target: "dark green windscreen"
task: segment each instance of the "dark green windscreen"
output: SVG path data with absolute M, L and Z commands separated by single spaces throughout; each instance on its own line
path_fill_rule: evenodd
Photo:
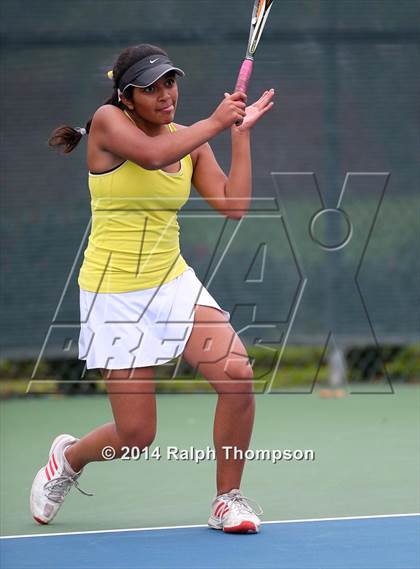
M 253 130 L 254 199 L 250 215 L 239 222 L 225 219 L 195 199 L 179 214 L 183 255 L 219 302 L 232 316 L 232 324 L 249 344 L 260 342 L 321 343 L 331 329 L 348 344 L 412 341 L 418 336 L 419 244 L 419 3 L 412 0 L 286 0 L 275 2 L 256 57 L 249 97 L 251 102 L 271 86 L 277 90 L 275 109 Z M 6 356 L 34 356 L 39 352 L 50 329 L 46 353 L 62 353 L 68 337 L 77 339 L 78 305 L 77 274 L 82 255 L 78 255 L 90 217 L 85 158 L 86 140 L 70 156 L 58 156 L 47 148 L 46 141 L 51 130 L 62 123 L 81 127 L 111 91 L 106 74 L 121 49 L 131 44 L 146 42 L 160 44 L 187 74 L 181 81 L 177 122 L 188 125 L 209 116 L 227 91 L 232 90 L 246 47 L 252 1 L 116 0 L 29 1 L 2 0 L 1 120 L 2 264 L 1 309 L 2 348 Z M 227 132 L 211 142 L 218 160 L 227 173 L 230 165 L 230 138 Z M 348 181 L 339 212 L 336 207 L 344 182 Z M 65 326 L 49 328 L 59 305 L 55 320 Z

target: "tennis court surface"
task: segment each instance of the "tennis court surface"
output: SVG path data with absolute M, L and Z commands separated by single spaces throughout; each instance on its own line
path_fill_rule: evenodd
M 198 526 L 144 530 L 132 530 L 63 534 L 53 534 L 46 536 L 28 536 L 2 541 L 2 566 L 9 568 L 94 568 L 103 569 L 109 567 L 127 569 L 135 567 L 183 569 L 189 567 L 208 569 L 219 567 L 306 569 L 312 568 L 351 569 L 355 568 L 400 569 L 404 567 L 416 569 L 419 565 L 419 538 L 420 528 L 418 516 L 385 517 L 288 522 L 271 522 L 264 524 L 262 533 L 254 536 L 230 536 Z
M 162 395 L 158 397 L 159 431 L 153 447 L 160 446 L 163 455 L 160 460 L 97 463 L 89 465 L 80 480 L 81 488 L 95 494 L 87 498 L 73 489 L 53 524 L 41 527 L 33 523 L 28 506 L 29 491 L 35 472 L 45 461 L 52 438 L 59 432 L 69 432 L 79 436 L 111 418 L 109 403 L 104 396 L 30 398 L 1 402 L 1 541 L 1 569 L 50 568 L 211 568 L 215 567 L 305 569 L 418 569 L 420 542 L 418 447 L 418 387 L 401 385 L 390 395 L 350 395 L 340 400 L 322 399 L 316 392 L 310 395 L 262 395 L 257 397 L 256 425 L 251 449 L 313 449 L 316 459 L 288 461 L 248 460 L 242 488 L 245 495 L 257 500 L 264 508 L 262 532 L 257 535 L 228 535 L 205 527 L 214 490 L 215 461 L 168 460 L 163 450 L 168 446 L 204 448 L 212 445 L 212 420 L 216 398 L 212 395 Z

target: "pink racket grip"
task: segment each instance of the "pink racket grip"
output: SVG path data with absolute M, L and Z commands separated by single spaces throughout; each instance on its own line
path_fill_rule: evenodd
M 238 77 L 237 82 L 235 88 L 235 92 L 240 91 L 246 94 L 253 69 L 253 61 L 249 59 L 245 59 L 242 64 Z
M 253 68 L 253 61 L 249 59 L 245 59 L 242 64 L 238 77 L 237 82 L 235 88 L 235 92 L 239 91 L 247 94 L 247 91 Z M 244 120 L 241 119 L 235 122 L 236 126 L 240 126 Z

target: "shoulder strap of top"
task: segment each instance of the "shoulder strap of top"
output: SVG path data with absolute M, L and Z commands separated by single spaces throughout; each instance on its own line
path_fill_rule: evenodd
M 135 121 L 134 120 L 126 110 L 123 110 L 123 113 L 128 117 L 131 122 L 133 122 L 134 125 L 135 123 Z

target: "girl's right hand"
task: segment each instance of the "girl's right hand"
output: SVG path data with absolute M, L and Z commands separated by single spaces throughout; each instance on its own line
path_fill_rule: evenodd
M 225 92 L 225 98 L 210 117 L 212 120 L 218 123 L 222 130 L 232 127 L 237 121 L 242 120 L 246 114 L 245 110 L 247 97 L 246 94 L 239 91 L 231 95 Z

